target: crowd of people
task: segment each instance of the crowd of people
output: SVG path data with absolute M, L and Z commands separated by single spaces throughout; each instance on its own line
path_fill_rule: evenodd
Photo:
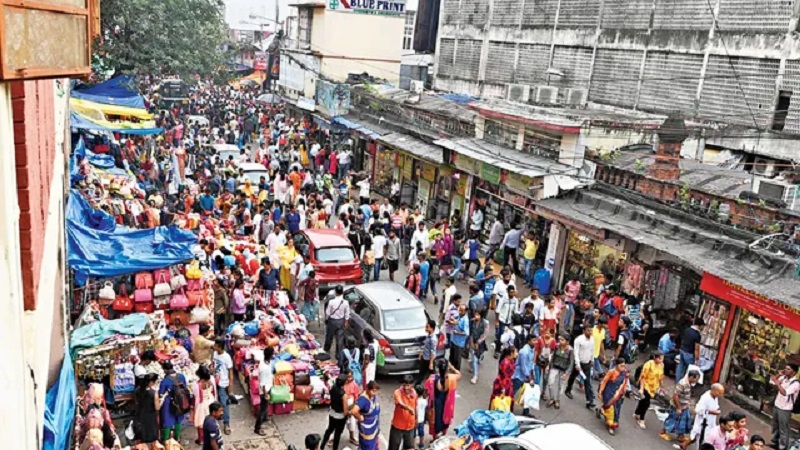
M 290 117 L 281 105 L 259 105 L 254 91 L 209 85 L 193 91 L 188 103 L 156 107 L 158 124 L 167 131 L 160 137 L 128 139 L 117 154 L 118 165 L 132 171 L 147 194 L 150 224 L 168 224 L 194 214 L 200 216 L 195 257 L 215 272 L 215 327 L 203 326 L 194 340 L 194 359 L 203 362 L 192 406 L 178 413 L 190 414 L 204 450 L 222 448 L 222 436 L 231 433 L 229 408 L 234 367 L 220 337 L 229 322 L 246 318 L 245 279 L 252 279 L 257 289 L 289 291 L 294 305 L 311 323 L 321 315 L 327 319 L 324 349 L 340 363 L 341 375 L 330 383 L 329 423 L 322 436 L 312 434 L 305 440 L 308 450 L 338 448 L 346 427 L 350 442 L 363 450 L 377 450 L 381 411 L 374 368 L 380 352 L 376 337 L 365 331 L 360 342 L 342 337 L 351 313 L 339 287 L 324 306 L 308 255 L 294 245 L 293 234 L 303 229 L 330 228 L 343 232 L 363 261 L 366 281 L 380 279 L 385 269 L 389 280 L 401 283 L 421 301 L 438 305 L 440 315 L 425 324 L 427 335 L 419 360 L 419 376 L 406 376 L 395 391 L 388 450 L 420 448 L 451 430 L 464 359 L 473 385 L 488 354 L 498 361 L 487 408 L 531 414 L 539 401 L 549 408 L 560 409 L 564 398 L 572 400 L 575 386 L 583 392 L 584 405 L 603 419 L 610 434 L 618 433 L 624 399 L 636 397 L 635 421 L 643 429 L 652 400 L 666 397 L 669 412 L 660 435 L 684 448 L 699 438 L 716 450 L 760 449 L 766 440 L 747 431 L 745 415 L 738 411 L 721 412 L 718 402 L 725 388 L 715 384 L 695 402 L 693 387 L 702 383 L 702 374 L 696 365 L 702 319 L 686 330 L 677 348 L 675 331 L 664 335 L 657 350 L 647 358 L 638 358 L 650 322 L 637 298 L 622 295 L 608 277 L 596 292 L 573 276 L 562 288 L 541 296 L 533 277 L 539 238 L 516 222 L 508 230 L 500 220 L 492 224 L 487 243 L 478 238 L 484 218 L 481 208 L 471 211 L 465 224 L 460 210 L 447 217 L 428 217 L 413 205 L 400 204 L 396 196 L 376 199 L 367 176 L 352 171 L 353 154 L 346 142 L 334 142 L 305 117 Z M 168 362 L 163 365 L 166 376 L 159 386 L 151 375 L 141 376 L 137 390 L 137 437 L 141 442 L 180 437 L 182 418 L 165 397 L 183 383 L 180 376 L 171 376 Z M 783 450 L 791 443 L 789 420 L 800 384 L 795 382 L 797 367 L 791 364 L 774 383 L 779 389 L 771 445 Z M 259 364 L 259 387 L 262 402 L 253 431 L 263 434 L 275 356 L 267 348 Z M 227 247 L 204 223 L 207 218 L 218 218 L 220 231 L 256 242 L 258 251 Z M 677 379 L 671 394 L 665 394 L 665 360 L 678 356 Z M 254 183 L 237 168 L 243 162 L 261 163 L 269 173 Z M 213 149 L 213 144 L 237 144 L 241 153 L 223 160 Z M 446 359 L 437 358 L 437 345 L 443 333 L 448 350 Z M 185 121 L 189 115 L 207 117 L 208 126 Z M 504 258 L 498 266 L 490 262 L 500 248 Z M 468 292 L 459 292 L 457 280 L 468 280 Z M 407 277 L 397 278 L 401 266 L 406 266 Z M 523 299 L 519 288 L 524 285 L 531 290 Z M 142 365 L 155 363 L 144 354 Z

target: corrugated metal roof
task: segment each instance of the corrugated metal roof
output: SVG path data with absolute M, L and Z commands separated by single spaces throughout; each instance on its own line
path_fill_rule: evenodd
M 393 133 L 379 137 L 378 141 L 398 149 L 427 160 L 436 164 L 444 164 L 444 159 L 443 148 L 427 143 L 421 140 L 399 133 Z
M 496 145 L 477 138 L 460 138 L 458 139 L 442 139 L 433 142 L 436 144 L 479 161 L 481 161 L 517 174 L 529 177 L 538 177 L 550 174 L 574 174 L 577 169 L 540 156 Z

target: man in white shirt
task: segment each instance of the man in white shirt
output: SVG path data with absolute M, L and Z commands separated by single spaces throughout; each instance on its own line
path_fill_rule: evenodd
M 568 379 L 565 394 L 568 398 L 573 399 L 571 391 L 576 378 L 580 377 L 583 383 L 587 409 L 592 409 L 595 407 L 594 400 L 594 395 L 591 383 L 592 377 L 592 368 L 595 344 L 592 335 L 592 327 L 585 327 L 582 334 L 577 337 L 573 344 L 573 350 L 575 361 L 575 367 Z
M 263 352 L 263 360 L 259 362 L 258 373 L 258 377 L 260 397 L 259 411 L 256 420 L 254 432 L 262 436 L 267 435 L 266 431 L 262 429 L 262 425 L 267 421 L 268 417 L 269 394 L 274 382 L 274 369 L 273 365 L 274 347 L 266 347 Z
M 225 350 L 225 343 L 224 339 L 218 338 L 215 342 L 213 359 L 214 363 L 215 376 L 217 383 L 217 393 L 219 402 L 223 405 L 224 412 L 223 417 L 224 432 L 227 436 L 231 434 L 230 423 L 229 400 L 230 396 L 229 388 L 230 382 L 233 378 L 233 363 L 231 357 Z
M 388 198 L 384 198 L 383 202 L 379 207 L 379 217 L 383 219 L 384 213 L 388 213 L 391 217 L 394 211 L 394 206 L 390 203 L 390 199 Z
M 430 245 L 429 238 L 429 234 L 425 227 L 424 222 L 420 222 L 417 229 L 413 234 L 410 242 L 411 252 L 413 253 L 417 252 L 417 242 L 420 242 L 422 245 L 422 251 L 426 251 Z
M 512 319 L 516 311 L 518 304 L 518 299 L 516 296 L 516 288 L 512 285 L 508 286 L 504 295 L 501 296 L 497 290 L 497 285 L 501 284 L 499 281 L 495 286 L 495 294 L 497 295 L 496 318 L 495 326 L 496 330 L 495 335 L 495 354 L 497 357 L 502 345 L 501 338 L 506 328 L 512 324 Z
M 349 303 L 343 297 L 343 286 L 336 286 L 335 291 L 335 297 L 329 301 L 325 310 L 326 324 L 326 334 L 324 346 L 325 352 L 330 354 L 330 350 L 334 340 L 336 341 L 336 352 L 332 354 L 339 354 L 344 347 L 343 345 L 344 331 L 350 319 L 350 310 Z
M 387 239 L 383 234 L 383 230 L 378 227 L 376 227 L 372 241 L 372 249 L 374 256 L 375 262 L 374 266 L 373 281 L 378 281 L 379 279 L 381 268 L 387 244 Z
M 359 188 L 359 196 L 361 205 L 368 204 L 370 203 L 370 183 L 368 178 L 365 178 L 356 183 Z
M 534 332 L 537 337 L 540 335 L 540 325 L 543 319 L 543 312 L 545 308 L 545 303 L 543 299 L 539 295 L 539 291 L 536 287 L 531 290 L 531 297 L 533 301 L 533 312 L 534 316 L 537 320 L 534 326 Z
M 703 425 L 704 418 L 706 422 L 706 433 L 717 427 L 717 420 L 721 413 L 719 400 L 724 394 L 725 389 L 722 384 L 714 383 L 709 390 L 702 394 L 695 407 L 695 415 L 694 424 L 690 436 L 693 440 L 701 433 Z

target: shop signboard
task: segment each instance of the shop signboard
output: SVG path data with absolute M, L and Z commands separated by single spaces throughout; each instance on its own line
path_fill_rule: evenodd
M 701 290 L 713 296 L 749 311 L 793 330 L 800 330 L 800 310 L 767 297 L 706 272 L 703 276 L 700 285 Z
M 403 178 L 409 181 L 413 179 L 413 173 L 414 159 L 408 156 L 405 156 L 403 166 Z
M 423 179 L 420 179 L 418 185 L 417 201 L 417 205 L 424 214 L 427 211 L 429 198 L 430 198 L 431 183 Z
M 405 14 L 405 0 L 329 0 L 326 7 L 331 10 L 346 12 L 351 12 L 363 14 L 375 15 L 396 16 Z
M 472 175 L 480 176 L 480 162 L 474 159 L 464 155 L 456 154 L 455 157 L 455 166 L 460 170 L 468 173 Z
M 421 163 L 421 177 L 425 180 L 432 182 L 434 182 L 436 178 L 436 167 L 430 164 L 425 163 Z
M 253 61 L 253 69 L 260 71 L 267 71 L 267 56 L 266 52 L 256 52 Z
M 465 174 L 461 174 L 461 175 L 457 181 L 456 186 L 456 193 L 462 197 L 466 196 L 467 188 L 467 180 L 469 176 Z
M 529 187 L 531 186 L 532 182 L 531 178 L 526 176 L 511 172 L 508 172 L 506 179 L 506 184 L 507 188 L 513 191 L 527 195 L 529 192 Z
M 480 177 L 491 184 L 498 185 L 500 184 L 501 172 L 499 168 L 487 163 L 481 163 L 480 170 Z

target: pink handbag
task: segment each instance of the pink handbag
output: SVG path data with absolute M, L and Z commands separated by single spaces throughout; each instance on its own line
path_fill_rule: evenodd
M 283 415 L 290 414 L 293 410 L 293 405 L 292 401 L 287 403 L 281 403 L 273 404 L 273 411 L 275 415 Z
M 136 289 L 134 293 L 134 303 L 144 303 L 153 301 L 153 294 L 151 289 L 146 289 Z
M 171 274 L 170 269 L 158 269 L 154 271 L 153 276 L 157 283 L 158 282 L 165 283 L 169 283 L 171 279 Z
M 182 288 L 171 295 L 170 302 L 170 309 L 189 309 L 189 302 Z
M 187 280 L 186 290 L 191 291 L 199 291 L 203 289 L 204 287 L 204 281 L 201 277 L 201 279 L 191 279 Z

